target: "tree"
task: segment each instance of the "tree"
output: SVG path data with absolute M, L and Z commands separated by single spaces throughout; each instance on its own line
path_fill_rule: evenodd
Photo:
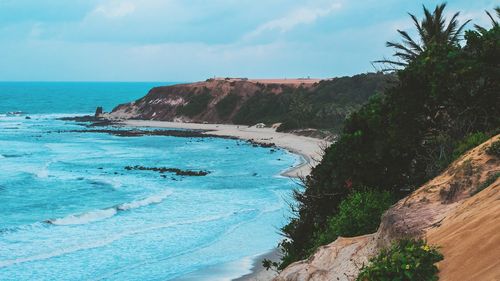
M 485 11 L 485 12 L 490 19 L 492 24 L 493 29 L 494 28 L 498 28 L 499 26 L 499 24 L 497 20 L 495 20 L 495 19 L 489 11 Z M 487 32 L 487 29 L 479 25 L 475 24 L 474 26 L 479 32 L 483 34 Z M 497 17 L 498 18 L 500 18 L 500 7 L 496 7 L 494 10 L 496 11 Z
M 469 19 L 460 25 L 458 20 L 459 12 L 455 13 L 451 18 L 447 24 L 443 13 L 447 3 L 437 5 L 432 14 L 425 6 L 423 6 L 424 14 L 424 19 L 420 22 L 415 15 L 409 13 L 418 32 L 419 40 L 414 40 L 406 31 L 400 30 L 396 30 L 403 38 L 403 43 L 391 42 L 386 42 L 387 47 L 395 48 L 394 56 L 400 59 L 399 61 L 383 59 L 375 62 L 380 63 L 387 63 L 395 67 L 400 66 L 406 66 L 424 52 L 432 45 L 458 45 L 460 40 L 460 35 L 463 29 L 470 21 Z

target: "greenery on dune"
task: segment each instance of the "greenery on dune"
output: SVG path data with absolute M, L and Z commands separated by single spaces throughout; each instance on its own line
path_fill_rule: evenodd
M 500 29 L 497 18 L 500 14 L 499 8 L 496 17 L 491 16 L 493 26 L 489 28 L 479 27 L 466 31 L 461 42 L 461 25 L 457 22 L 458 15 L 453 16 L 451 21 L 446 21 L 443 17 L 445 5 L 439 5 L 432 13 L 426 9 L 424 19 L 420 22 L 413 16 L 420 39 L 414 40 L 402 32 L 403 44 L 390 43 L 389 47 L 395 47 L 397 61 L 382 61 L 396 70 L 398 83 L 380 95 L 372 96 L 369 102 L 349 117 L 345 124 L 338 141 L 327 149 L 321 162 L 304 181 L 305 189 L 295 191 L 294 196 L 298 203 L 295 209 L 296 216 L 281 230 L 287 239 L 279 245 L 285 254 L 279 267 L 283 268 L 292 262 L 308 257 L 323 236 L 326 242 L 339 235 L 336 220 L 346 212 L 345 208 L 357 206 L 343 203 L 352 200 L 352 194 L 369 187 L 378 192 L 389 192 L 397 198 L 401 198 L 443 170 L 454 159 L 498 130 L 500 118 L 498 114 L 500 85 Z M 357 235 L 372 232 L 372 228 L 360 223 L 351 232 Z
M 369 265 L 362 268 L 356 281 L 391 281 L 395 280 L 408 281 L 431 281 L 438 280 L 438 267 L 434 264 L 444 259 L 437 249 L 428 245 L 422 240 L 416 240 L 404 239 L 395 243 L 388 249 L 383 249 L 379 255 L 371 259 Z
M 354 191 L 350 194 L 340 203 L 338 212 L 328 219 L 325 228 L 314 234 L 313 246 L 309 251 L 312 255 L 319 246 L 331 243 L 340 236 L 345 237 L 352 237 L 375 232 L 379 226 L 381 217 L 384 211 L 388 209 L 395 201 L 391 193 L 386 191 L 368 190 Z

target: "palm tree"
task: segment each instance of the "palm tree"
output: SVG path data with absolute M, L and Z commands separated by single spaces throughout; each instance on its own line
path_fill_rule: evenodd
M 395 50 L 394 56 L 399 57 L 398 61 L 383 59 L 375 62 L 378 63 L 387 63 L 393 66 L 392 71 L 398 66 L 405 66 L 414 60 L 430 46 L 434 44 L 438 44 L 442 45 L 446 44 L 453 45 L 458 45 L 463 28 L 471 21 L 468 20 L 460 26 L 458 20 L 459 12 L 455 13 L 451 18 L 447 24 L 443 12 L 446 6 L 446 2 L 437 6 L 432 13 L 423 5 L 424 15 L 423 19 L 420 23 L 416 16 L 410 13 L 409 14 L 417 29 L 419 38 L 418 42 L 411 38 L 407 31 L 397 30 L 399 34 L 403 37 L 403 43 L 387 42 L 385 46 L 394 48 Z
M 499 26 L 499 22 L 492 16 L 490 12 L 486 10 L 487 11 L 485 11 L 488 17 L 490 18 L 493 28 L 498 28 Z M 479 32 L 484 34 L 485 33 L 487 32 L 486 28 L 483 27 L 476 24 L 475 27 Z M 500 18 L 500 7 L 497 7 L 493 9 L 496 11 L 497 18 Z

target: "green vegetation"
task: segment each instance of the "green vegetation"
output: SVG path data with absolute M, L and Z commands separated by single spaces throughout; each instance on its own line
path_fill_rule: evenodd
M 406 55 L 399 46 L 388 45 L 395 48 L 403 63 L 384 61 L 397 69 L 397 84 L 386 90 L 383 95 L 371 96 L 368 103 L 359 110 L 348 115 L 338 141 L 326 149 L 322 160 L 304 181 L 305 188 L 294 193 L 297 204 L 294 208 L 295 215 L 281 231 L 286 238 L 280 245 L 284 255 L 279 268 L 283 268 L 292 262 L 308 257 L 317 243 L 317 234 L 329 231 L 331 227 L 330 222 L 340 214 L 342 202 L 361 187 L 371 187 L 375 190 L 389 192 L 400 199 L 428 180 L 440 173 L 452 159 L 488 135 L 498 130 L 500 118 L 498 114 L 498 95 L 500 85 L 500 28 L 494 19 L 492 28 L 478 28 L 466 31 L 463 43 L 459 44 L 460 26 L 455 15 L 447 25 L 443 15 L 444 5 L 439 5 L 432 15 L 426 8 L 424 21 L 420 23 L 413 16 L 420 37 L 417 41 L 425 43 L 418 50 L 404 33 L 400 32 L 404 41 L 403 47 L 415 53 Z M 364 234 L 371 228 L 358 225 L 353 233 Z M 500 17 L 500 8 L 497 12 Z
M 192 117 L 201 113 L 207 107 L 208 103 L 212 100 L 212 96 L 207 92 L 204 92 L 204 93 L 196 95 L 191 95 L 188 99 L 188 103 L 185 105 L 177 109 L 177 113 L 183 115 L 187 116 Z
M 443 256 L 439 253 L 437 249 L 429 246 L 422 240 L 413 240 L 403 239 L 394 244 L 388 249 L 382 250 L 380 254 L 371 260 L 369 265 L 363 268 L 358 276 L 357 281 L 391 281 L 395 280 L 408 281 L 427 281 L 438 280 L 438 269 L 435 264 L 443 259 Z
M 500 141 L 495 141 L 491 146 L 487 148 L 486 153 L 493 156 L 498 157 L 500 157 Z
M 488 187 L 492 184 L 500 177 L 500 173 L 496 173 L 491 175 L 486 179 L 486 181 L 482 183 L 472 192 L 471 191 L 471 196 L 472 196 L 480 192 Z
M 481 144 L 490 138 L 491 136 L 481 132 L 471 134 L 466 137 L 460 142 L 457 144 L 452 154 L 452 160 L 455 160 L 469 150 Z
M 216 109 L 219 116 L 219 117 L 223 118 L 227 118 L 232 114 L 236 107 L 238 102 L 239 101 L 241 97 L 234 93 L 231 93 L 219 101 L 216 105 Z
M 271 123 L 280 122 L 287 116 L 289 100 L 289 94 L 281 95 L 276 95 L 265 91 L 263 92 L 258 92 L 247 100 L 233 118 L 233 122 L 236 124 L 252 125 L 256 123 Z
M 384 211 L 388 209 L 394 202 L 394 198 L 389 192 L 372 190 L 357 191 L 350 194 L 346 199 L 341 202 L 337 213 L 328 219 L 326 228 L 321 232 L 316 234 L 314 240 L 314 246 L 310 251 L 312 254 L 319 246 L 331 243 L 339 236 L 348 237 L 352 237 L 368 233 L 372 233 L 376 231 L 380 223 L 381 217 Z
M 460 13 L 458 12 L 453 15 L 445 28 L 444 11 L 446 4 L 444 3 L 440 5 L 437 5 L 432 14 L 424 5 L 424 18 L 420 23 L 415 15 L 409 13 L 410 16 L 418 32 L 419 40 L 417 41 L 411 38 L 407 32 L 401 30 L 397 30 L 403 39 L 403 43 L 387 42 L 387 47 L 395 48 L 395 52 L 394 56 L 400 59 L 400 61 L 387 60 L 377 61 L 380 62 L 400 66 L 406 66 L 415 60 L 427 50 L 437 45 L 443 45 L 458 46 L 461 33 L 470 20 L 466 21 L 459 26 L 458 17 Z
M 281 85 L 282 91 L 279 95 L 272 93 L 279 85 L 267 84 L 269 85 L 259 84 L 261 90 L 250 98 L 242 103 L 241 107 L 231 121 L 236 124 L 252 125 L 261 122 L 269 124 L 278 122 L 283 123 L 278 130 L 285 131 L 301 128 L 313 128 L 339 131 L 346 118 L 368 101 L 369 97 L 382 92 L 397 80 L 393 74 L 371 73 L 347 77 L 343 77 L 322 81 L 310 89 L 300 87 L 296 88 L 289 86 Z

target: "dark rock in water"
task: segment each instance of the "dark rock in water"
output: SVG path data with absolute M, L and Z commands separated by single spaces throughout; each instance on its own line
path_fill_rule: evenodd
M 103 114 L 103 107 L 99 106 L 98 108 L 97 106 L 94 117 L 98 118 L 99 117 Z
M 16 116 L 25 114 L 25 112 L 19 111 L 14 111 L 10 112 L 7 112 L 6 115 L 9 116 Z
M 97 127 L 102 126 L 100 127 L 116 125 L 116 122 L 114 121 L 104 119 L 100 119 L 95 121 L 94 121 L 90 124 L 86 126 L 89 127 Z
M 276 147 L 275 143 L 267 143 L 257 142 L 252 139 L 248 140 L 246 142 L 254 147 L 272 148 L 276 148 Z
M 99 117 L 97 116 L 86 115 L 82 116 L 66 117 L 58 118 L 58 120 L 69 121 L 71 121 L 85 123 L 91 123 L 89 124 L 81 124 L 88 127 L 107 126 L 116 125 L 116 122 Z
M 187 170 L 183 170 L 176 168 L 156 167 L 146 167 L 138 165 L 134 166 L 126 166 L 125 169 L 130 171 L 131 170 L 155 171 L 161 173 L 170 172 L 180 176 L 205 176 L 209 174 L 211 172 L 202 170 L 200 171 Z
M 153 136 L 170 136 L 175 137 L 198 138 L 214 138 L 233 139 L 237 139 L 236 137 L 226 136 L 221 136 L 212 134 L 208 134 L 201 130 L 147 130 L 131 129 L 127 130 L 123 129 L 89 129 L 85 130 L 80 130 L 58 131 L 55 132 L 62 133 L 66 132 L 87 133 L 105 133 L 118 136 L 125 137 Z
M 94 116 L 89 115 L 85 115 L 83 116 L 65 117 L 58 118 L 58 120 L 68 121 L 85 122 L 93 122 L 97 121 L 96 117 Z
M 31 117 L 30 116 L 26 116 L 25 119 L 31 119 Z

